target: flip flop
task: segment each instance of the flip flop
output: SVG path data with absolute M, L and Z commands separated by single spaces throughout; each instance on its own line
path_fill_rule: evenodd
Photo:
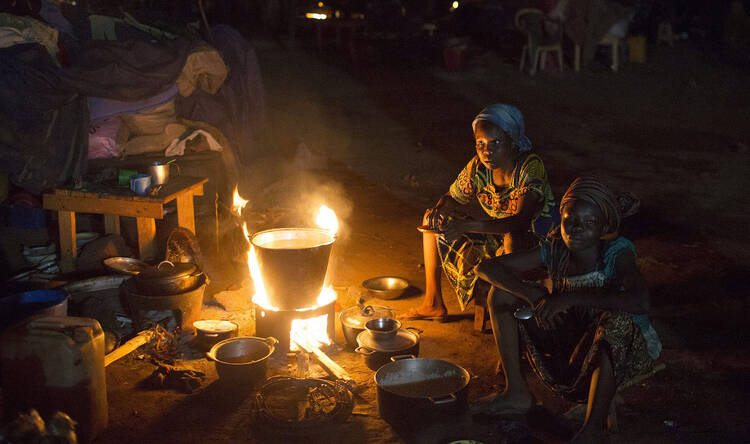
M 411 308 L 404 313 L 396 316 L 397 319 L 402 320 L 425 320 L 443 322 L 447 321 L 448 315 L 446 314 L 436 316 L 432 315 L 423 315 L 418 312 L 416 308 Z

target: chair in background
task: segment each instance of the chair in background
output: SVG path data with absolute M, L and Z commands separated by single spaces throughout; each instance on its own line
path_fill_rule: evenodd
M 557 53 L 558 64 L 561 72 L 563 71 L 562 42 L 563 34 L 562 23 L 546 16 L 541 10 L 534 8 L 522 8 L 515 15 L 514 21 L 516 28 L 526 34 L 527 38 L 527 42 L 523 48 L 519 70 L 523 71 L 528 55 L 531 62 L 530 74 L 535 75 L 538 66 L 541 65 L 541 69 L 545 69 L 545 62 L 548 53 Z M 554 29 L 551 33 L 547 30 L 550 28 Z
M 611 27 L 607 33 L 597 44 L 597 46 L 607 46 L 610 48 L 611 62 L 610 67 L 613 72 L 617 72 L 619 68 L 620 50 L 624 40 L 628 33 L 629 25 L 633 18 L 634 14 L 617 22 Z M 576 72 L 580 71 L 581 47 L 576 43 L 574 50 L 574 68 Z
M 613 72 L 617 72 L 619 68 L 620 48 L 623 39 L 621 37 L 611 34 L 607 34 L 599 41 L 598 46 L 610 46 L 611 62 L 610 67 Z M 574 68 L 576 72 L 580 71 L 581 46 L 576 43 L 574 50 Z

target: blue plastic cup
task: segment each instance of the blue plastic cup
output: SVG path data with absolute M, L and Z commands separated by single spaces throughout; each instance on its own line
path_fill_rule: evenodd
M 148 174 L 144 174 L 142 173 L 131 176 L 130 181 L 130 188 L 136 195 L 141 196 L 145 196 L 149 193 L 151 185 L 151 176 Z

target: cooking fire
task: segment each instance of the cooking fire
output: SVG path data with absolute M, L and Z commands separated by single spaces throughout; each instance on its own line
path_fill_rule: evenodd
M 339 225 L 335 212 L 323 204 L 319 209 L 315 218 L 318 228 L 283 228 L 266 230 L 250 235 L 245 222 L 241 227 L 249 246 L 247 262 L 254 289 L 252 300 L 255 306 L 256 335 L 278 337 L 280 350 L 298 351 L 300 342 L 315 348 L 331 344 L 334 330 L 334 307 L 337 293 L 327 284 L 326 276 L 332 248 Z M 235 188 L 233 210 L 240 216 L 248 201 L 240 196 Z

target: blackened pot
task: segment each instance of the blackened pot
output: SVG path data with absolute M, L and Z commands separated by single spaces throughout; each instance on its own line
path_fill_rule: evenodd
M 196 333 L 195 344 L 203 351 L 208 351 L 217 343 L 230 338 L 236 337 L 238 333 L 238 325 L 232 322 L 224 320 L 201 320 L 193 322 Z
M 230 384 L 238 390 L 250 387 L 255 387 L 265 380 L 268 359 L 274 351 L 278 340 L 272 337 L 265 338 L 249 337 L 235 337 L 216 343 L 206 354 L 208 359 L 214 361 L 217 372 L 221 381 L 226 384 Z
M 458 415 L 468 407 L 467 399 L 470 376 L 465 369 L 455 364 L 443 360 L 410 357 L 412 358 L 396 359 L 377 370 L 374 377 L 377 388 L 377 397 L 380 416 L 389 423 L 399 425 L 415 425 Z
M 354 350 L 358 353 L 364 355 L 364 362 L 371 370 L 376 371 L 384 365 L 391 362 L 391 358 L 399 356 L 418 356 L 421 330 L 414 329 L 410 327 L 407 329 L 399 329 L 392 338 L 382 338 L 373 334 L 368 330 L 361 332 L 357 337 L 357 341 L 358 347 Z
M 163 261 L 154 268 L 147 269 L 135 275 L 134 280 L 138 289 L 141 294 L 152 296 L 173 295 L 190 291 L 198 287 L 205 278 L 205 276 L 195 264 L 185 263 L 179 263 L 175 264 L 169 261 Z

